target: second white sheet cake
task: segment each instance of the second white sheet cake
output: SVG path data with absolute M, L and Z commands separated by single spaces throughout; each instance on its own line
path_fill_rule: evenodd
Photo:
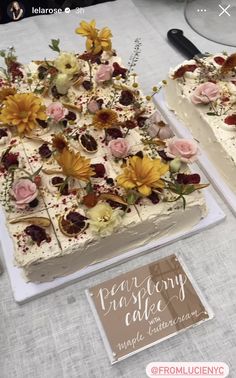
M 191 132 L 193 137 L 199 142 L 200 148 L 204 151 L 207 161 L 201 155 L 199 159 L 202 169 L 208 172 L 208 175 L 216 186 L 223 192 L 224 197 L 228 197 L 228 202 L 232 201 L 231 191 L 234 197 L 236 193 L 236 72 L 236 54 L 229 55 L 223 54 L 211 55 L 202 59 L 197 58 L 189 61 L 185 61 L 180 65 L 170 70 L 167 83 L 163 88 L 165 99 L 162 94 L 156 97 L 157 104 L 163 113 L 173 125 L 174 129 L 178 129 L 177 133 L 183 138 L 183 131 L 182 127 L 176 125 L 181 123 Z M 176 117 L 172 116 L 169 110 L 172 110 Z M 185 137 L 191 136 L 186 132 Z M 211 166 L 214 166 L 212 171 Z

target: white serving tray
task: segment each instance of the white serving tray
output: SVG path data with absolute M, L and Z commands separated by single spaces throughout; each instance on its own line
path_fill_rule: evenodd
M 219 223 L 225 219 L 225 215 L 208 190 L 204 190 L 206 201 L 208 208 L 208 215 L 197 224 L 192 230 L 176 234 L 172 236 L 160 238 L 151 242 L 146 245 L 129 251 L 105 261 L 89 266 L 68 276 L 58 278 L 50 282 L 37 284 L 25 282 L 20 269 L 13 265 L 13 243 L 5 225 L 3 212 L 0 209 L 0 237 L 2 249 L 5 260 L 6 266 L 9 276 L 15 301 L 21 304 L 28 301 L 51 292 L 62 287 L 93 275 L 99 272 L 138 256 L 150 252 L 163 246 L 174 242 L 181 239 L 185 238 L 209 228 Z
M 197 162 L 201 169 L 203 171 L 219 194 L 228 205 L 236 217 L 236 193 L 233 192 L 226 183 L 211 160 L 208 158 L 207 153 L 200 148 L 200 153 Z M 169 124 L 171 128 L 177 136 L 184 138 L 193 139 L 193 135 L 180 119 L 176 116 L 174 112 L 169 109 L 165 99 L 164 93 L 164 89 L 162 89 L 158 94 L 154 96 L 154 101 L 156 106 L 166 120 Z

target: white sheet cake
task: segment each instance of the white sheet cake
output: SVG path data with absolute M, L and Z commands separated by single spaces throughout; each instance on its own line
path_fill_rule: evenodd
M 206 186 L 200 183 L 200 176 L 189 172 L 188 164 L 196 160 L 198 148 L 193 142 L 176 138 L 152 105 L 151 96 L 143 97 L 133 70 L 140 48 L 138 40 L 128 66 L 125 69 L 111 46 L 111 35 L 108 27 L 98 30 L 93 20 L 90 24 L 82 21 L 77 33 L 87 38 L 87 51 L 82 54 L 60 52 L 59 41 L 52 41 L 52 48 L 59 53 L 53 61 L 42 60 L 23 66 L 18 62 L 12 49 L 2 52 L 6 65 L 6 72 L 2 74 L 0 93 L 1 108 L 0 149 L 1 156 L 0 171 L 0 200 L 5 212 L 7 225 L 14 244 L 15 263 L 23 270 L 27 280 L 37 282 L 49 281 L 59 276 L 66 275 L 89 265 L 112 257 L 157 238 L 191 228 L 206 214 L 205 198 L 199 190 Z M 153 87 L 153 94 L 158 89 Z

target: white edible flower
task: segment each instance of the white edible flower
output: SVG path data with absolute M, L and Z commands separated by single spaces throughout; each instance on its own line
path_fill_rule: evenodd
M 66 74 L 72 76 L 80 72 L 81 68 L 79 63 L 78 60 L 74 54 L 65 52 L 61 52 L 58 57 L 54 62 L 55 67 L 57 68 L 60 73 Z
M 235 97 L 236 93 L 236 85 L 234 83 L 230 82 L 228 82 L 227 85 L 227 89 L 230 95 L 234 95 Z
M 108 61 L 113 57 L 113 51 L 111 50 L 109 51 L 103 51 L 101 57 L 101 59 L 103 62 Z
M 123 216 L 124 212 L 118 208 L 114 209 L 108 204 L 106 203 L 98 203 L 98 204 L 89 210 L 87 214 L 90 220 L 89 225 L 90 223 L 90 228 L 92 233 L 99 235 L 102 237 L 104 237 L 108 236 L 112 234 L 114 230 L 118 228 L 122 221 Z
M 63 95 L 67 94 L 68 91 L 72 84 L 71 80 L 71 77 L 65 74 L 59 73 L 61 74 L 58 74 L 56 79 L 55 82 L 56 88 L 58 92 L 59 93 Z

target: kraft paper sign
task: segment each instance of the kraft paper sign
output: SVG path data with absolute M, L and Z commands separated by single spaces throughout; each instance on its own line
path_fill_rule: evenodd
M 213 315 L 192 279 L 183 262 L 175 254 L 165 258 L 118 276 L 86 290 L 87 296 L 100 330 L 106 348 L 112 364 L 117 362 L 137 352 L 160 342 L 190 327 L 210 319 Z

